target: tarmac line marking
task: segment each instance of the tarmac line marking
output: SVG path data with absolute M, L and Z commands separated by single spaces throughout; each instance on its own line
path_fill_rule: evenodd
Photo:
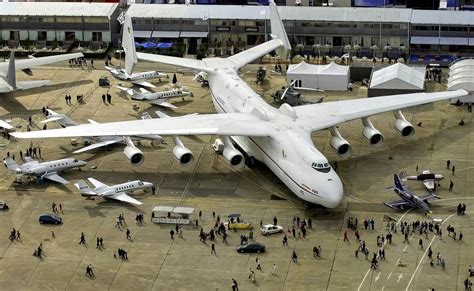
M 400 261 L 400 258 L 398 258 L 395 264 L 396 267 Z
M 384 285 L 381 290 L 382 291 L 384 290 L 385 286 L 386 285 Z
M 405 290 L 406 291 L 408 291 L 411 284 L 417 272 L 427 253 L 435 239 L 436 239 L 437 235 L 434 235 L 428 246 L 422 256 L 416 268 L 411 277 Z M 441 224 L 441 226 L 448 220 L 456 214 L 452 214 L 446 218 Z
M 405 246 L 402 252 L 405 253 L 406 249 L 407 249 L 408 245 L 405 245 Z
M 390 273 L 387 278 L 388 281 L 390 279 L 393 272 L 390 272 Z M 398 258 L 397 262 L 399 260 Z
M 375 278 L 375 282 L 377 282 L 380 278 L 380 276 L 381 272 L 379 272 Z
M 369 273 L 371 269 L 369 268 L 366 273 L 361 282 L 357 290 L 358 291 L 360 291 Z M 410 208 L 402 215 L 396 223 L 396 227 L 400 222 L 400 221 L 414 208 Z M 386 239 L 382 247 L 382 248 L 384 247 L 387 241 Z M 398 264 L 398 261 L 397 262 Z
M 397 282 L 398 284 L 403 277 L 403 275 L 404 274 L 400 273 L 397 280 Z

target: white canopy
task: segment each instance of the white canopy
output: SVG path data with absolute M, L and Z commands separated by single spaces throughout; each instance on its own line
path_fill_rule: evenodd
M 461 60 L 456 62 L 450 66 L 449 76 L 447 86 L 448 90 L 464 89 L 471 92 L 474 91 L 474 59 L 467 59 Z
M 408 90 L 424 90 L 425 72 L 425 67 L 410 67 L 400 63 L 398 63 L 387 67 L 373 72 L 371 77 L 370 88 L 377 89 L 385 89 Z
M 302 62 L 298 64 L 290 65 L 287 72 L 287 81 L 290 82 L 294 80 L 300 80 L 296 84 L 297 87 L 301 87 L 325 90 L 330 90 L 343 91 L 347 90 L 348 80 L 349 82 L 349 67 L 347 66 L 338 65 L 333 62 L 327 65 L 313 65 Z

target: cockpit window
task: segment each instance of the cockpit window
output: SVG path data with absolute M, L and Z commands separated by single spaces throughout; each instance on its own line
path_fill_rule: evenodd
M 328 163 L 312 163 L 312 168 L 320 172 L 327 173 L 329 172 L 331 168 L 330 167 Z
M 76 159 L 74 159 L 73 163 L 77 163 L 79 161 Z

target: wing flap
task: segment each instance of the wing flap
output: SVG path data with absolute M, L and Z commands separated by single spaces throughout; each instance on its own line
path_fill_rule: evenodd
M 407 201 L 403 200 L 395 200 L 397 201 L 384 202 L 385 205 L 391 208 L 395 209 L 399 209 L 404 207 L 405 206 L 410 206 L 410 205 Z
M 124 193 L 119 193 L 106 197 L 109 198 L 110 198 L 124 202 L 125 202 L 137 205 L 142 205 L 142 202 L 139 201 Z
M 230 113 L 228 114 L 211 114 L 191 115 L 179 117 L 172 117 L 160 119 L 135 120 L 96 124 L 83 124 L 72 127 L 57 129 L 23 132 L 13 132 L 12 135 L 18 138 L 36 138 L 59 137 L 81 137 L 104 136 L 128 136 L 151 135 L 213 135 L 236 136 L 270 136 L 274 131 L 272 124 L 247 113 Z
M 63 184 L 68 184 L 69 182 L 60 176 L 56 173 L 52 173 L 45 176 L 43 177 L 46 179 L 57 182 Z
M 109 186 L 93 178 L 88 178 L 88 181 L 92 184 L 94 185 L 95 189 L 105 188 Z
M 144 80 L 135 80 L 130 82 L 136 85 L 142 86 L 150 88 L 156 88 L 156 86 Z

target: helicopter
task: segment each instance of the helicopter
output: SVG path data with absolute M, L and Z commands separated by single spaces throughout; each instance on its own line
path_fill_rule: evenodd
M 292 106 L 297 106 L 301 105 L 310 104 L 321 103 L 325 97 L 321 97 L 316 101 L 311 101 L 305 100 L 300 91 L 304 90 L 308 91 L 312 91 L 323 92 L 323 90 L 317 89 L 298 87 L 294 87 L 296 80 L 293 80 L 287 87 L 283 87 L 271 95 L 274 101 L 275 102 L 281 104 L 286 103 Z

